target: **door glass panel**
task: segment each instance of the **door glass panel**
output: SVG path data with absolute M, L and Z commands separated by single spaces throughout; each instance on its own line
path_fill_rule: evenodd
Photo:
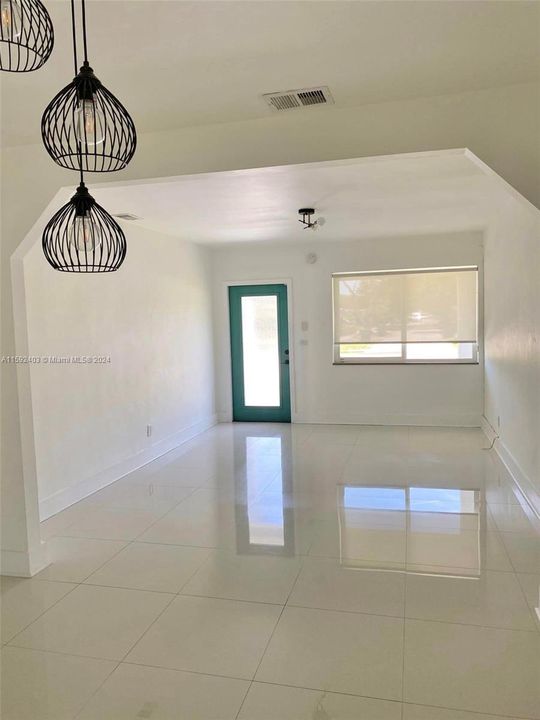
M 272 296 L 244 296 L 241 303 L 242 313 L 243 357 L 244 383 L 244 402 L 246 406 L 280 407 L 280 380 L 278 332 L 277 297 Z

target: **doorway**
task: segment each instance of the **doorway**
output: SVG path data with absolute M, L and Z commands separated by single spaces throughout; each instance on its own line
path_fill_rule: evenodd
M 261 285 L 230 286 L 229 291 L 230 331 L 231 345 L 233 413 L 233 420 L 247 422 L 290 422 L 291 418 L 287 288 L 285 284 L 265 284 Z

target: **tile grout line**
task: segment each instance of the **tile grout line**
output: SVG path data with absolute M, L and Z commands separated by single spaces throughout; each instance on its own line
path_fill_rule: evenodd
M 360 695 L 344 691 L 336 691 L 313 687 L 300 685 L 291 685 L 263 680 L 253 680 L 252 685 L 253 683 L 291 689 L 302 690 L 319 693 L 324 695 L 328 694 L 363 699 L 380 701 L 390 703 L 398 703 L 404 705 L 401 701 L 385 697 L 368 695 Z M 238 714 L 235 719 L 238 720 Z
M 106 658 L 90 655 L 82 655 L 71 652 L 50 649 L 38 648 L 30 648 L 25 646 L 15 645 L 6 645 L 2 650 L 8 650 L 12 648 L 29 652 L 58 655 L 68 657 L 106 662 L 114 663 L 118 662 L 116 659 Z
M 177 591 L 171 599 L 169 603 L 164 607 L 162 611 L 154 620 L 151 624 L 141 635 L 130 648 L 124 656 L 111 671 L 91 696 L 81 707 L 74 720 L 79 716 L 101 689 L 105 683 L 118 668 L 124 663 L 125 659 L 153 625 L 170 606 L 180 591 Z M 181 590 L 194 575 L 198 570 L 197 568 L 189 577 L 179 590 Z M 130 544 L 135 543 L 135 540 L 129 543 Z
M 117 664 L 112 668 L 110 672 L 103 680 L 90 696 L 82 704 L 79 709 L 73 717 L 73 720 L 79 718 L 84 709 L 88 706 L 91 701 L 97 694 L 111 676 L 117 669 L 121 663 L 117 661 Z
M 491 718 L 500 718 L 500 720 L 536 720 L 535 718 L 527 717 L 516 718 L 506 715 L 500 715 L 497 713 L 488 713 L 476 710 L 467 710 L 463 708 L 434 705 L 432 705 L 416 702 L 415 703 L 403 702 L 403 709 L 407 706 L 418 706 L 424 708 L 430 708 L 446 710 L 453 712 L 471 714 L 473 720 L 477 715 L 479 720 L 481 720 L 484 716 L 491 720 Z
M 62 600 L 72 593 L 78 587 L 79 583 L 70 583 L 74 585 L 71 589 L 60 598 L 47 608 L 15 634 L 10 640 L 2 644 L 3 647 L 7 647 L 22 633 L 31 625 L 42 617 L 46 613 L 58 604 Z M 48 582 L 54 582 L 53 580 Z
M 238 709 L 234 717 L 234 720 L 238 720 L 239 717 L 246 700 L 253 684 L 253 679 L 249 681 L 248 680 L 248 685 Z
M 106 564 L 114 559 L 121 553 L 138 542 L 138 538 L 156 523 L 153 523 L 133 539 L 124 541 L 126 545 L 105 562 L 89 574 L 80 584 L 101 587 L 116 587 L 114 586 L 102 586 L 85 582 L 93 575 L 103 568 Z M 193 494 L 194 491 L 181 500 L 176 507 Z M 167 515 L 169 511 L 155 521 L 157 522 Z M 134 588 L 122 588 L 119 585 L 119 589 L 136 589 Z M 153 592 L 161 592 L 159 591 L 150 591 Z
M 191 493 L 190 493 L 172 508 L 166 512 L 158 518 L 138 534 L 131 542 L 136 542 L 141 536 L 152 528 L 156 524 L 162 520 L 195 494 L 200 488 L 194 488 Z
M 107 588 L 111 588 L 116 586 L 103 586 L 85 582 L 94 574 L 98 572 L 102 567 L 113 560 L 119 554 L 133 544 L 146 542 L 140 541 L 140 537 L 162 519 L 171 513 L 195 493 L 199 490 L 204 489 L 214 489 L 203 486 L 199 486 L 191 489 L 193 491 L 158 518 L 147 528 L 134 538 L 130 540 L 110 558 L 92 572 L 83 580 L 77 583 L 63 596 L 32 621 L 29 625 L 34 623 L 80 585 L 84 585 Z M 249 683 L 246 693 L 237 714 L 237 718 L 240 713 L 250 689 L 255 681 L 263 683 L 266 681 L 256 681 L 255 678 L 257 673 L 279 624 L 283 613 L 286 607 L 304 607 L 289 604 L 290 597 L 297 583 L 303 568 L 306 556 L 316 558 L 322 556 L 309 556 L 309 552 L 301 556 L 302 561 L 293 584 L 276 622 L 273 630 L 263 652 L 252 679 Z M 436 622 L 448 624 L 462 625 L 466 627 L 471 627 L 471 623 L 457 623 L 441 620 L 434 620 L 418 618 L 407 618 L 406 607 L 406 594 L 404 600 L 403 625 L 403 647 L 402 670 L 402 689 L 401 714 L 403 719 L 404 706 L 405 704 L 403 700 L 404 692 L 403 682 L 404 678 L 405 652 L 405 623 L 406 619 L 416 620 L 422 622 Z M 140 638 L 136 641 L 103 682 L 123 663 L 128 664 L 138 665 L 138 663 L 129 663 L 125 662 L 126 658 L 133 649 L 170 606 L 174 600 L 174 596 L 149 626 L 142 634 Z M 510 565 L 513 569 L 505 571 L 507 573 L 511 572 L 520 586 L 521 592 L 525 598 L 526 606 L 530 609 L 524 590 L 517 576 L 517 572 L 512 561 L 509 556 L 500 535 L 504 531 L 500 531 L 495 522 L 495 526 L 489 531 L 497 535 L 503 546 L 505 553 L 508 557 Z M 212 596 L 183 594 L 182 596 L 182 591 L 191 580 L 208 562 L 211 556 L 209 552 L 208 556 L 199 567 L 195 569 L 188 579 L 183 583 L 181 588 L 175 593 L 165 593 L 183 597 L 213 598 Z M 319 610 L 331 612 L 341 612 L 368 615 L 372 614 L 382 617 L 397 617 L 389 615 L 379 615 L 375 613 L 356 613 L 355 611 L 337 610 L 333 610 L 329 608 L 304 608 L 307 609 Z M 227 600 L 235 602 L 259 602 L 264 604 L 280 606 L 280 603 L 270 603 L 262 601 L 243 600 L 235 598 L 214 598 L 220 600 Z M 500 629 L 512 631 L 532 632 L 528 630 L 509 628 L 503 628 L 496 626 L 492 626 L 472 625 L 476 627 L 491 629 Z M 358 445 L 360 438 L 359 434 L 353 446 L 344 445 L 343 450 L 349 446 L 349 459 L 353 451 L 354 447 Z M 179 546 L 169 543 L 148 543 L 152 544 L 182 547 L 190 547 L 199 548 L 199 546 L 195 546 L 187 545 Z M 141 588 L 120 588 L 131 590 L 146 592 L 164 593 L 166 591 L 148 591 Z M 300 687 L 298 686 L 287 686 L 280 683 L 265 683 L 268 684 L 289 687 Z M 22 632 L 29 626 L 27 625 L 12 638 L 11 642 Z M 67 583 L 70 581 L 59 581 L 51 580 L 49 582 Z M 200 548 L 201 549 L 216 550 L 220 551 L 220 548 Z M 77 714 L 78 717 L 87 703 L 86 703 Z M 410 437 L 412 429 L 408 428 L 408 436 Z M 38 652 L 55 652 L 46 650 L 38 650 Z M 196 671 L 180 670 L 178 672 L 194 672 Z M 405 589 L 407 581 L 407 573 L 405 573 Z M 356 696 L 351 693 L 354 697 L 370 697 L 368 696 Z M 208 675 L 208 673 L 197 673 L 195 674 Z M 269 486 L 273 481 L 272 479 L 265 488 Z M 61 654 L 72 655 L 72 653 L 59 653 Z M 65 537 L 67 536 L 57 535 L 55 537 Z M 26 650 L 34 650 L 31 648 L 23 648 Z M 237 678 L 246 681 L 246 678 Z M 424 706 L 427 707 L 440 707 L 438 706 Z M 229 677 L 217 675 L 216 677 Z M 336 693 L 339 694 L 348 694 L 350 693 Z M 481 715 L 489 713 L 478 713 Z M 94 538 L 99 540 L 104 538 Z M 95 658 L 103 660 L 105 658 Z M 87 656 L 77 656 L 80 657 L 89 657 Z M 130 510 L 133 508 L 124 508 Z M 14 644 L 13 647 L 19 647 Z M 341 474 L 342 477 L 344 470 Z
M 534 608 L 530 606 L 529 601 L 524 588 L 519 577 L 519 572 L 514 569 L 514 576 L 517 583 L 521 591 L 522 596 L 529 610 L 536 632 L 540 632 L 540 628 L 539 619 L 537 614 Z M 520 573 L 523 574 L 532 574 L 535 578 L 537 574 L 531 573 Z M 510 561 L 512 563 L 512 567 L 514 567 L 511 558 Z
M 178 596 L 180 591 L 173 593 L 161 593 L 164 594 L 168 594 L 172 595 L 171 599 L 140 636 L 130 647 L 123 657 L 118 662 L 116 666 L 106 678 L 105 682 L 110 676 L 125 660 L 134 648 L 143 638 L 146 634 L 166 611 Z M 193 572 L 182 586 L 181 590 L 188 581 L 194 576 L 198 569 L 193 571 Z M 135 589 L 136 592 L 153 592 L 155 591 L 137 590 Z M 86 703 L 78 714 L 79 715 L 88 703 Z M 108 587 L 106 586 L 94 586 L 92 587 Z M 130 588 L 119 588 L 122 589 L 126 589 L 130 590 Z M 135 543 L 134 539 L 130 544 Z M 102 687 L 103 683 L 102 684 L 98 690 Z
M 324 607 L 303 605 L 288 602 L 304 565 L 304 561 L 307 556 L 298 556 L 303 560 L 286 602 L 287 606 L 299 609 L 333 613 L 341 613 L 349 615 L 363 615 L 391 619 L 397 619 L 436 623 L 446 625 L 457 625 L 461 627 L 473 627 L 490 630 L 503 630 L 514 632 L 537 633 L 537 628 L 521 628 L 498 625 L 483 625 L 478 623 L 453 621 L 434 618 L 424 618 L 406 614 L 406 608 L 403 615 L 371 612 L 363 610 L 348 610 L 341 608 Z M 130 592 L 138 592 L 217 600 L 228 602 L 269 605 L 277 607 L 283 607 L 282 603 L 268 600 L 258 600 L 218 595 L 207 595 L 183 592 L 184 588 L 194 577 L 211 559 L 211 555 L 204 559 L 201 565 L 194 570 L 178 591 L 172 590 L 157 590 L 144 588 L 118 585 L 105 585 L 83 581 L 79 583 L 72 583 L 68 581 L 46 580 L 39 581 L 63 584 L 74 584 L 75 586 L 57 601 L 58 602 L 75 590 L 78 586 L 117 590 L 126 590 Z M 515 572 L 505 571 L 506 575 L 513 575 L 520 587 L 520 592 L 525 594 Z M 55 602 L 28 625 L 36 621 L 57 603 Z M 10 640 L 3 644 L 8 646 L 27 626 L 19 632 Z M 118 551 L 110 560 L 112 560 L 132 543 L 128 543 L 125 547 Z M 212 550 L 215 548 L 201 548 L 192 546 L 196 549 L 205 549 Z M 405 577 L 405 589 L 407 582 L 407 573 L 403 573 Z M 530 607 L 525 596 L 525 601 L 528 611 Z M 406 606 L 406 588 L 404 602 Z M 92 572 L 87 578 L 92 576 Z
M 59 532 L 50 536 L 46 541 L 47 543 L 57 537 L 65 537 L 75 539 L 101 540 L 115 542 L 125 542 L 127 548 L 127 545 L 137 541 L 139 537 L 190 497 L 200 488 L 189 488 L 193 491 L 162 514 L 143 530 L 133 538 L 129 539 L 125 538 L 108 538 L 80 535 L 74 535 L 62 534 L 68 532 L 76 521 L 75 521 Z M 122 506 L 103 504 L 90 504 L 89 510 L 98 508 L 108 510 L 127 510 L 131 512 L 154 512 L 146 508 L 130 508 Z M 66 509 L 66 510 L 76 506 L 78 502 Z M 86 498 L 79 502 L 85 502 Z M 140 486 L 143 487 L 142 483 Z
M 411 703 L 380 696 L 362 695 L 344 691 L 334 691 L 310 686 L 298 685 L 289 685 L 285 683 L 278 683 L 266 680 L 254 680 L 250 681 L 241 677 L 221 675 L 214 673 L 160 666 L 123 660 L 119 662 L 115 669 L 121 664 L 194 675 L 246 682 L 251 684 L 255 683 L 274 686 L 311 691 L 364 699 L 369 699 L 395 703 L 403 705 L 417 705 L 423 707 L 431 707 L 439 709 L 452 710 L 458 712 L 467 712 L 481 716 L 486 715 L 490 717 L 496 717 L 502 720 L 515 720 L 510 716 L 489 712 L 467 710 L 463 708 L 434 705 L 417 702 Z M 53 650 L 38 650 L 16 646 L 17 649 L 31 652 L 48 653 L 68 657 L 85 658 L 102 661 L 117 662 L 113 660 L 89 656 L 84 656 Z M 535 720 L 537 719 L 524 717 L 519 720 Z
M 51 536 L 49 539 L 57 538 L 68 538 L 77 540 L 81 539 L 88 540 L 101 540 L 107 542 L 122 542 L 126 543 L 126 547 L 132 543 L 155 545 L 163 545 L 175 547 L 203 549 L 232 552 L 228 548 L 215 545 L 194 545 L 190 544 L 174 543 L 163 541 L 140 540 L 141 535 L 147 531 L 143 530 L 141 534 L 130 540 L 123 538 L 107 538 L 90 536 L 60 535 Z M 316 554 L 309 551 L 302 553 L 296 553 L 296 557 L 309 558 L 325 560 L 340 560 L 339 555 Z M 381 568 L 375 565 L 365 565 L 358 569 L 369 571 L 377 571 L 381 570 L 394 573 L 407 572 L 401 568 Z M 512 565 L 510 570 L 489 568 L 484 568 L 485 571 L 496 573 L 508 573 L 512 574 L 518 572 L 525 574 L 537 574 L 529 571 L 515 570 Z M 442 571 L 446 568 L 451 567 L 456 569 L 469 570 L 472 568 L 446 565 L 432 565 Z M 489 534 L 496 536 L 502 542 L 499 531 L 489 530 Z M 37 575 L 32 578 L 24 578 L 22 579 L 49 580 L 46 578 L 39 578 Z M 73 582 L 66 580 L 50 580 L 50 582 Z M 505 555 L 511 564 L 510 558 L 503 545 L 505 551 Z M 434 573 L 416 573 L 422 575 L 429 575 Z M 437 573 L 443 575 L 445 573 Z
M 517 577 L 519 570 L 517 570 L 513 560 L 508 550 L 504 541 L 504 532 L 496 528 L 495 533 L 504 551 L 504 553 L 512 569 L 512 571 Z M 519 534 L 521 533 L 508 533 L 512 535 Z M 535 536 L 524 535 L 527 537 L 533 537 Z M 520 534 L 523 536 L 523 533 Z M 519 584 L 519 578 L 518 581 Z
M 403 588 L 404 595 L 403 596 L 403 616 L 402 639 L 401 689 L 401 720 L 403 720 L 404 714 L 404 706 L 403 706 L 405 691 L 405 658 L 406 636 L 407 599 L 407 589 L 408 573 L 405 573 Z M 406 517 L 405 544 L 405 562 L 407 563 L 408 552 L 409 520 L 408 514 Z
M 251 680 L 243 700 L 235 717 L 235 720 L 239 718 L 242 708 L 254 682 L 258 671 L 277 628 L 284 612 L 288 604 L 291 595 L 297 583 L 303 567 L 304 562 L 302 562 L 296 574 L 295 580 L 292 584 L 273 629 L 261 655 L 260 659 L 255 669 Z
M 102 688 L 105 683 L 124 661 L 125 659 L 133 649 L 149 630 L 168 608 L 174 600 L 176 596 L 173 594 L 170 600 L 163 609 L 154 619 L 138 639 L 130 646 L 128 650 L 117 663 L 101 684 L 82 706 L 73 720 L 76 720 L 101 688 Z
M 5 644 L 6 647 L 15 640 L 17 636 L 38 620 L 47 612 L 55 606 L 61 600 L 76 590 L 79 586 L 92 587 L 99 587 L 106 588 L 106 586 L 93 585 L 85 582 L 92 575 L 130 546 L 135 543 L 142 533 L 131 540 L 127 541 L 125 545 L 106 561 L 86 576 L 82 581 L 75 583 L 73 588 L 72 588 L 55 603 L 34 619 Z M 168 604 L 164 607 L 163 611 L 159 614 L 147 629 L 130 648 L 124 656 L 111 671 L 92 695 L 81 707 L 75 717 L 78 717 L 83 710 L 107 680 L 123 661 L 128 654 L 155 622 L 163 613 L 167 609 L 174 599 L 174 595 Z M 179 505 L 194 493 L 195 489 L 179 502 L 175 507 Z M 168 514 L 169 510 L 159 518 L 154 522 L 158 522 L 163 517 Z M 30 650 L 36 650 L 33 648 L 23 648 Z M 10 645 L 13 647 L 21 647 L 16 645 Z M 64 653 L 67 655 L 74 655 L 71 653 Z M 104 658 L 94 658 L 97 659 L 108 660 Z M 117 588 L 120 589 L 130 589 L 128 588 Z M 96 539 L 102 539 L 104 538 L 94 538 Z M 52 583 L 56 581 L 48 581 Z M 146 532 L 147 527 L 143 532 Z M 87 656 L 79 656 L 82 657 L 89 657 Z M 95 539 L 93 538 L 86 538 L 89 539 Z
M 173 594 L 169 602 L 140 636 L 130 647 L 123 657 L 118 662 L 100 685 L 86 702 L 84 703 L 75 717 L 74 720 L 78 717 L 89 704 L 110 677 L 124 662 L 127 657 L 135 647 L 143 638 L 146 634 L 166 611 L 178 596 L 180 591 L 191 579 L 199 569 L 197 567 L 182 586 L 178 592 Z M 128 544 L 130 545 L 135 543 L 136 539 Z M 97 587 L 105 587 L 103 586 L 94 586 Z
M 161 591 L 121 586 L 100 585 L 93 583 L 79 583 L 32 621 L 8 641 L 3 643 L 3 647 L 16 647 L 25 648 L 14 643 L 18 635 L 39 619 L 59 602 L 70 594 L 79 586 L 109 590 L 122 590 L 139 593 L 151 593 L 159 595 L 173 595 L 173 601 L 175 597 L 185 598 L 217 600 L 219 601 L 293 608 L 310 611 L 383 618 L 391 620 L 402 620 L 405 626 L 406 621 L 430 623 L 480 629 L 533 634 L 538 634 L 537 626 L 530 628 L 519 628 L 497 625 L 485 625 L 403 615 L 393 615 L 361 611 L 346 610 L 335 608 L 300 605 L 286 601 L 286 605 L 277 602 L 208 595 L 198 595 L 191 593 L 182 593 L 183 589 L 211 558 L 207 558 L 199 568 L 195 569 L 188 579 L 183 584 L 179 591 Z M 44 648 L 27 648 L 51 652 L 55 651 Z M 526 602 L 527 610 L 531 610 L 528 602 Z M 79 657 L 94 657 L 92 656 L 82 655 Z M 289 596 L 296 584 L 296 579 Z M 105 660 L 110 658 L 94 658 Z M 302 569 L 299 569 L 297 579 Z
M 75 539 L 100 540 L 108 542 L 125 542 L 124 546 L 91 572 L 82 580 L 74 584 L 77 585 L 92 585 L 94 584 L 85 582 L 94 574 L 103 568 L 107 563 L 111 561 L 130 546 L 136 543 L 141 534 L 145 533 L 147 528 L 133 539 L 127 539 L 95 538 L 80 536 L 74 536 L 58 535 L 52 536 L 49 540 L 60 537 Z M 193 494 L 194 490 L 193 492 L 181 500 L 175 507 L 176 507 Z M 166 511 L 164 515 L 157 519 L 155 522 L 157 522 L 170 512 Z M 71 581 L 50 580 L 50 582 L 69 582 Z M 47 580 L 45 577 L 40 580 Z M 103 588 L 108 586 L 99 586 Z M 127 590 L 131 588 L 123 588 Z M 37 576 L 35 579 L 40 579 Z M 100 507 L 107 507 L 106 505 Z

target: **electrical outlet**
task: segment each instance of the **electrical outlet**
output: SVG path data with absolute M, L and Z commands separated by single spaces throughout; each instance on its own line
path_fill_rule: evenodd
M 147 425 L 146 428 L 146 433 L 147 437 L 151 437 L 152 433 L 152 425 Z

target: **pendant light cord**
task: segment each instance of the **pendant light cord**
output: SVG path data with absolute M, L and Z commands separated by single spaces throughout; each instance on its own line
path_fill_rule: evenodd
M 77 47 L 76 34 L 75 4 L 74 0 L 71 0 L 72 29 L 73 49 L 74 63 L 75 75 L 79 74 L 78 73 Z M 80 183 L 84 186 L 84 179 L 82 155 L 82 145 L 81 140 L 77 141 L 77 146 L 79 163 Z M 85 20 L 83 20 L 84 36 L 84 40 L 85 56 L 86 54 L 86 45 Z M 84 11 L 84 0 L 83 1 L 83 18 L 85 18 Z
M 85 0 L 81 0 L 82 16 L 83 47 L 84 53 L 84 60 L 86 65 L 88 65 L 87 43 L 86 22 L 86 15 Z M 82 141 L 79 141 L 79 155 L 80 173 L 80 177 L 81 185 L 85 185 L 84 184 L 83 161 L 82 160 L 83 153 L 82 152 Z
M 75 74 L 77 74 L 78 70 L 77 50 L 76 31 L 75 6 L 74 0 L 71 0 L 72 30 L 73 43 L 74 61 Z M 86 9 L 85 0 L 81 0 L 82 16 L 83 49 L 84 53 L 84 62 L 88 64 L 87 38 L 86 23 Z
M 88 61 L 87 42 L 86 19 L 86 15 L 85 0 L 81 0 L 82 10 L 82 19 L 83 39 L 84 55 L 84 59 L 87 64 Z
M 74 0 L 71 0 L 72 31 L 73 50 L 74 62 L 74 70 L 76 76 L 78 72 L 77 51 L 76 31 L 75 14 L 75 9 Z

